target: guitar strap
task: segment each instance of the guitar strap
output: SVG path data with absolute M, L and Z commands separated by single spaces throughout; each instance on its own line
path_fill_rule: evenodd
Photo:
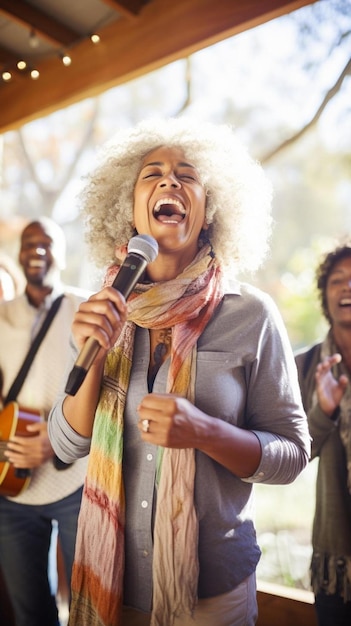
M 64 297 L 64 293 L 57 298 L 53 302 L 39 331 L 35 337 L 13 384 L 10 389 L 4 402 L 5 406 L 8 403 L 16 400 L 35 355 L 52 321 L 59 308 Z

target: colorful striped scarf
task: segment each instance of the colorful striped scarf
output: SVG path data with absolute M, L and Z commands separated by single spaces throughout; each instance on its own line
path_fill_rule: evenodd
M 178 394 L 194 402 L 194 393 L 197 341 L 211 317 L 222 296 L 220 273 L 209 247 L 205 246 L 199 252 L 193 263 L 174 280 L 148 285 L 139 285 L 128 301 L 128 320 L 117 343 L 107 356 L 103 384 L 95 418 L 90 455 L 78 526 L 75 560 L 72 577 L 72 598 L 69 626 L 118 626 L 120 609 L 123 601 L 124 542 L 125 506 L 122 475 L 123 435 L 124 408 L 132 364 L 135 326 L 156 329 L 172 328 L 171 360 L 167 383 L 167 392 Z M 195 454 L 193 449 L 176 449 L 164 448 L 159 456 L 161 463 L 154 531 L 152 626 L 172 626 L 174 616 L 193 613 L 197 599 L 198 567 L 197 545 L 198 527 L 194 503 Z

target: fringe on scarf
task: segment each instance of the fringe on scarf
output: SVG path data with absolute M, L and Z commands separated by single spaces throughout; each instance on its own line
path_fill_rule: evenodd
M 118 626 L 123 593 L 125 511 L 122 472 L 124 405 L 129 383 L 134 344 L 135 324 L 150 329 L 172 328 L 171 360 L 167 383 L 167 392 L 177 394 L 194 402 L 194 394 L 196 359 L 196 343 L 222 297 L 221 273 L 214 260 L 209 246 L 203 246 L 195 260 L 174 280 L 148 285 L 138 285 L 128 300 L 128 319 L 116 344 L 107 356 L 102 390 L 95 418 L 91 448 L 78 526 L 75 560 L 72 579 L 72 605 L 68 626 Z M 198 569 L 198 524 L 194 503 L 195 454 L 193 449 L 165 449 L 159 456 L 161 464 L 157 474 L 159 479 L 154 533 L 152 626 L 172 626 L 175 616 L 192 615 L 197 599 Z M 112 282 L 116 272 L 109 272 L 107 283 Z
M 332 595 L 336 594 L 343 598 L 344 602 L 351 602 L 351 557 L 336 557 L 325 554 L 314 553 L 311 564 L 311 583 L 314 594 L 316 595 L 322 590 L 326 593 Z

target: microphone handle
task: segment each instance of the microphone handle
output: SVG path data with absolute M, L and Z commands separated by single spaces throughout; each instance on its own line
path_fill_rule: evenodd
M 65 390 L 65 393 L 74 396 L 82 384 L 91 365 L 99 352 L 100 346 L 99 342 L 90 336 L 85 343 L 77 358 L 74 366 L 69 375 Z M 136 253 L 128 253 L 128 254 L 119 271 L 112 285 L 117 290 L 121 292 L 123 296 L 127 299 L 133 289 L 146 268 L 148 262 L 143 256 Z

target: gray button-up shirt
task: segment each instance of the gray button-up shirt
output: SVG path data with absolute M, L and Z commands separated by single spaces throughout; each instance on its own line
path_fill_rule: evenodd
M 198 341 L 195 398 L 195 406 L 212 416 L 255 432 L 261 443 L 262 457 L 256 474 L 248 479 L 241 479 L 200 451 L 196 451 L 195 502 L 199 523 L 199 542 L 198 549 L 200 569 L 198 591 L 199 597 L 211 597 L 230 591 L 254 571 L 260 556 L 253 520 L 252 482 L 283 484 L 293 481 L 307 464 L 310 452 L 310 441 L 305 414 L 302 407 L 295 363 L 288 337 L 280 315 L 270 297 L 255 288 L 241 283 L 236 293 L 226 295 Z M 130 383 L 126 401 L 125 416 L 123 471 L 126 500 L 126 558 L 124 596 L 125 603 L 141 610 L 150 611 L 152 596 L 152 581 L 153 521 L 156 496 L 155 487 L 156 448 L 141 441 L 137 425 L 137 406 L 148 392 L 147 378 L 150 356 L 148 329 L 137 328 Z M 55 452 L 66 462 L 89 452 L 90 440 L 80 436 L 71 429 L 62 415 L 62 396 L 50 415 L 50 435 Z M 169 360 L 162 364 L 155 378 L 153 391 L 165 393 Z

